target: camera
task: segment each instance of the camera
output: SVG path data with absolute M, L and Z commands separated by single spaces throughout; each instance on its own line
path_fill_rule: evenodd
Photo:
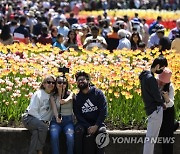
M 69 68 L 68 68 L 64 66 L 65 67 L 62 67 L 58 68 L 58 72 L 62 72 L 63 74 L 68 73 L 69 73 Z
M 92 42 L 95 43 L 98 41 L 95 39 L 93 39 Z
M 137 31 L 137 27 L 133 27 L 132 30 L 133 31 Z

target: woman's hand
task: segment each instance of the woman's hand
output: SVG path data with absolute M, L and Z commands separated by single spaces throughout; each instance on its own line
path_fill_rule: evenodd
M 60 102 L 61 106 L 62 105 L 68 102 L 68 100 L 66 99 L 61 99 Z
M 162 95 L 164 98 L 166 103 L 169 103 L 170 101 L 169 97 L 169 93 L 164 91 L 162 91 Z
M 57 123 L 61 123 L 62 119 L 63 118 L 56 117 L 56 121 Z
M 60 99 L 60 104 L 62 105 L 68 103 L 69 103 L 70 99 L 68 98 L 64 99 Z
M 70 95 L 65 99 L 60 99 L 60 103 L 61 105 L 71 102 L 75 96 L 74 93 L 70 93 Z

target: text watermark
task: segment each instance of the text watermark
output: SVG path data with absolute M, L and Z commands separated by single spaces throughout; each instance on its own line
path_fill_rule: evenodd
M 99 148 L 107 147 L 106 146 L 110 143 L 108 142 L 112 142 L 114 144 L 143 144 L 149 142 L 155 144 L 171 144 L 175 143 L 175 137 L 109 137 L 109 134 L 106 132 L 102 133 L 101 133 L 96 136 L 96 143 Z

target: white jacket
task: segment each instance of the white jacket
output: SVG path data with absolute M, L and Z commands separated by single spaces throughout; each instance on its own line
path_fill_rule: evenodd
M 36 91 L 33 95 L 30 101 L 30 103 L 27 109 L 29 115 L 31 115 L 39 119 L 39 120 L 50 121 L 52 117 L 52 111 L 50 103 L 50 94 L 46 93 L 43 89 L 39 89 L 41 90 Z

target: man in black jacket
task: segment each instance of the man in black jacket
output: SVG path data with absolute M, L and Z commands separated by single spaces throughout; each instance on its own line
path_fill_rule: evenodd
M 77 123 L 75 127 L 75 153 L 78 154 L 104 154 L 104 149 L 102 148 L 97 148 L 97 146 L 95 143 L 95 137 L 100 133 L 104 133 L 106 130 L 104 123 L 104 121 L 107 115 L 107 102 L 105 96 L 101 90 L 96 88 L 96 87 L 90 85 L 90 79 L 89 74 L 88 74 L 84 72 L 77 72 L 75 76 L 76 76 L 77 85 L 80 91 L 79 92 L 76 96 L 73 103 L 73 110 L 77 120 Z
M 147 131 L 144 145 L 144 149 L 143 154 L 153 154 L 154 152 L 154 144 L 152 140 L 158 137 L 160 128 L 162 123 L 163 113 L 164 101 L 162 97 L 158 88 L 158 84 L 156 78 L 154 77 L 154 73 L 159 74 L 161 74 L 162 73 L 164 68 L 168 66 L 167 62 L 166 58 L 165 58 L 161 56 L 155 59 L 152 64 L 151 67 L 150 71 L 147 70 L 142 72 L 139 77 L 141 85 L 141 88 L 143 100 L 145 104 L 145 107 L 146 113 L 148 117 Z

